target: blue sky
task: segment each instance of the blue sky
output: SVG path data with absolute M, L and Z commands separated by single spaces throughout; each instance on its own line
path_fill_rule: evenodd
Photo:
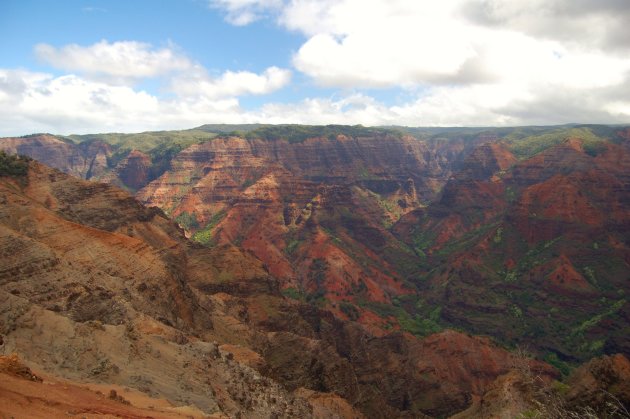
M 630 44 L 625 29 L 630 23 L 630 7 L 625 0 L 556 0 L 449 0 L 437 1 L 395 0 L 162 0 L 144 1 L 66 0 L 58 2 L 17 0 L 2 0 L 0 10 L 0 135 L 21 135 L 33 132 L 73 133 L 188 128 L 207 123 L 339 123 L 372 125 L 455 126 L 630 122 Z

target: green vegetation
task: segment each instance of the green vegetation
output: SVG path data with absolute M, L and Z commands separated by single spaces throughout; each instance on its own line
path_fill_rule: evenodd
M 359 305 L 374 312 L 383 318 L 395 317 L 402 330 L 408 332 L 417 336 L 422 337 L 439 332 L 444 329 L 439 323 L 441 311 L 441 307 L 433 307 L 432 310 L 425 315 L 419 313 L 411 314 L 399 305 L 393 305 L 364 300 L 360 300 Z M 394 300 L 394 304 L 399 304 L 402 296 Z
M 588 154 L 595 155 L 600 151 L 603 143 L 606 139 L 598 136 L 589 128 L 585 127 L 573 127 L 571 128 L 564 127 L 554 130 L 534 135 L 523 136 L 517 129 L 504 138 L 511 144 L 511 150 L 517 158 L 524 159 L 528 158 L 552 146 L 559 144 L 570 138 L 580 138 L 583 142 L 583 148 Z
M 175 217 L 175 221 L 183 228 L 187 231 L 191 231 L 191 230 L 199 228 L 199 224 L 195 213 L 182 212 L 181 214 Z
M 28 173 L 28 169 L 29 163 L 32 159 L 26 156 L 10 155 L 1 150 L 0 151 L 0 176 L 4 176 L 23 177 Z
M 350 126 L 342 125 L 328 125 L 322 126 L 289 124 L 287 125 L 268 125 L 259 127 L 246 132 L 234 132 L 232 133 L 248 139 L 257 139 L 270 140 L 283 139 L 293 143 L 297 143 L 302 142 L 309 138 L 322 137 L 333 139 L 339 135 L 343 135 L 351 137 L 362 137 L 392 135 L 399 137 L 403 134 L 399 130 L 391 129 L 365 127 L 361 125 Z
M 302 242 L 301 240 L 297 239 L 291 239 L 287 244 L 285 250 L 286 253 L 290 255 L 293 254 L 298 247 Z
M 510 305 L 509 311 L 512 316 L 517 318 L 521 318 L 523 317 L 523 313 L 521 308 L 516 305 L 512 305 L 511 307 Z
M 513 203 L 517 198 L 517 194 L 515 190 L 510 186 L 507 186 L 505 192 L 505 198 L 508 203 Z
M 597 287 L 598 283 L 594 270 L 591 267 L 587 266 L 583 268 L 584 275 L 591 285 Z
M 78 135 L 74 135 L 67 137 L 76 143 L 81 143 L 97 141 L 102 141 L 111 145 L 115 148 L 118 148 L 130 150 L 134 149 L 139 151 L 148 152 L 161 144 L 180 144 L 186 146 L 209 140 L 216 137 L 216 133 L 211 133 L 200 130 L 183 130 L 179 131 L 165 131 L 147 132 L 131 134 L 113 133 Z
M 518 272 L 513 270 L 512 271 L 508 271 L 505 276 L 504 279 L 505 282 L 514 282 L 517 280 L 518 276 Z
M 511 270 L 507 270 L 502 269 L 498 271 L 499 276 L 502 277 L 505 282 L 514 282 L 519 278 L 529 272 L 534 268 L 543 264 L 548 261 L 554 252 L 554 245 L 563 237 L 559 236 L 554 239 L 541 243 L 530 249 L 518 260 L 518 264 L 516 268 Z
M 404 330 L 417 336 L 421 337 L 440 332 L 443 329 L 438 322 L 441 310 L 438 306 L 427 318 L 421 318 L 421 316 L 416 314 L 416 315 L 412 317 L 405 312 L 403 315 L 398 317 L 398 321 L 402 328 Z
M 591 318 L 583 322 L 578 326 L 571 331 L 571 337 L 579 336 L 583 336 L 586 331 L 591 328 L 598 324 L 603 318 L 610 316 L 616 313 L 626 303 L 626 299 L 621 299 L 613 304 L 609 309 L 602 313 L 598 314 Z
M 148 132 L 132 134 L 111 133 L 101 134 L 75 135 L 66 138 L 76 143 L 87 143 L 101 141 L 111 145 L 114 153 L 108 158 L 108 167 L 113 168 L 133 150 L 137 150 L 145 153 L 151 157 L 152 165 L 149 174 L 149 180 L 155 179 L 170 168 L 170 164 L 174 156 L 184 149 L 191 145 L 201 143 L 216 137 L 216 133 L 212 133 L 201 130 L 184 130 L 180 131 L 168 131 Z
M 148 175 L 149 179 L 155 179 L 171 168 L 171 163 L 174 157 L 181 151 L 188 146 L 186 143 L 162 143 L 148 151 L 148 155 L 150 156 L 152 165 Z
M 554 352 L 549 352 L 544 356 L 543 360 L 549 364 L 555 367 L 562 375 L 564 377 L 568 376 L 571 372 L 571 368 L 569 364 L 563 361 L 558 358 L 557 354 L 553 353 Z
M 201 230 L 195 233 L 192 237 L 193 240 L 198 242 L 206 246 L 210 247 L 214 244 L 212 231 L 221 221 L 225 217 L 226 213 L 225 211 L 221 211 L 214 214 L 206 226 Z
M 300 291 L 295 288 L 291 287 L 281 290 L 282 295 L 283 295 L 288 298 L 290 298 L 296 300 L 304 300 L 304 296 Z
M 210 133 L 222 134 L 241 133 L 245 133 L 261 127 L 268 126 L 265 124 L 205 124 L 194 129 L 194 131 L 202 131 Z
M 497 244 L 501 243 L 502 239 L 503 228 L 502 227 L 498 227 L 500 228 L 497 228 L 495 235 L 493 239 L 494 243 Z

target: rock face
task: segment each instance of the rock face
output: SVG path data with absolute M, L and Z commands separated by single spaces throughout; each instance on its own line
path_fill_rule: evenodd
M 312 305 L 282 297 L 277 282 L 254 256 L 228 244 L 207 249 L 187 241 L 180 230 L 158 210 L 145 208 L 119 188 L 79 180 L 32 162 L 27 179 L 0 177 L 0 235 L 2 267 L 0 274 L 0 331 L 3 353 L 19 353 L 27 366 L 61 378 L 134 389 L 156 398 L 165 399 L 184 409 L 199 409 L 208 414 L 248 417 L 306 417 L 341 414 L 345 417 L 380 417 L 444 415 L 466 408 L 472 397 L 479 397 L 496 377 L 510 370 L 513 356 L 488 340 L 448 331 L 423 340 L 401 332 L 378 338 L 363 326 L 342 320 Z M 555 372 L 544 363 L 530 362 L 543 375 L 555 376 Z M 22 394 L 30 394 L 32 387 L 22 387 Z
M 516 161 L 500 144 L 480 147 L 470 155 L 459 172 L 447 184 L 440 199 L 428 207 L 404 215 L 394 228 L 395 233 L 418 251 L 427 255 L 426 266 L 433 268 L 422 288 L 443 307 L 441 317 L 450 323 L 478 333 L 490 333 L 503 339 L 535 348 L 539 354 L 567 360 L 586 360 L 605 351 L 629 353 L 627 339 L 629 330 L 627 294 L 630 290 L 627 280 L 630 269 L 630 251 L 627 240 L 630 230 L 630 155 L 625 147 L 608 142 L 599 143 L 595 152 L 586 150 L 582 140 L 572 138 L 524 160 Z
M 325 298 L 329 308 L 346 318 L 336 302 L 364 299 L 388 304 L 392 297 L 412 292 L 403 280 L 415 263 L 416 256 L 391 235 L 387 228 L 402 215 L 432 199 L 458 162 L 458 156 L 473 145 L 475 141 L 421 141 L 409 136 L 384 135 L 357 138 L 341 135 L 311 138 L 299 142 L 276 139 L 225 137 L 190 147 L 179 154 L 172 162 L 170 170 L 138 192 L 137 197 L 147 205 L 161 208 L 182 225 L 190 236 L 203 243 L 233 243 L 251 252 L 264 263 L 274 277 L 280 280 L 282 288 L 298 293 L 310 299 Z M 355 306 L 356 318 L 379 329 L 379 325 L 362 315 L 364 310 Z
M 428 134 L 412 129 L 422 140 L 390 130 L 367 130 L 350 127 L 313 136 L 291 126 L 300 136 L 222 136 L 184 148 L 151 149 L 145 153 L 118 148 L 106 159 L 112 166 L 103 172 L 88 158 L 69 165 L 75 149 L 98 150 L 96 137 L 77 145 L 44 136 L 36 137 L 63 170 L 85 177 L 98 176 L 136 193 L 150 210 L 116 187 L 77 180 L 34 163 L 27 178 L 1 178 L 0 186 L 0 302 L 0 333 L 5 353 L 17 351 L 31 368 L 76 380 L 115 383 L 209 413 L 249 417 L 297 416 L 442 417 L 466 409 L 468 417 L 512 417 L 525 409 L 538 409 L 541 396 L 522 371 L 534 371 L 548 382 L 558 374 L 546 364 L 528 360 L 515 371 L 515 357 L 486 339 L 451 331 L 449 327 L 489 336 L 505 345 L 523 345 L 567 375 L 571 366 L 604 354 L 630 355 L 630 305 L 627 300 L 630 265 L 630 151 L 628 131 L 607 127 L 555 130 L 544 128 L 448 131 Z M 596 383 L 613 368 L 608 365 L 584 375 L 585 388 L 617 389 Z M 31 137 L 0 141 L 3 148 L 13 147 L 35 141 Z M 586 393 L 579 393 L 594 406 L 602 401 Z M 600 362 L 622 369 L 622 360 Z M 35 145 L 27 153 L 46 155 Z
M 432 158 L 440 152 L 439 147 L 431 147 L 426 143 L 410 137 L 397 137 L 351 138 L 340 135 L 335 138 L 311 138 L 299 143 L 290 143 L 285 140 L 261 140 L 238 138 L 222 138 L 191 147 L 178 155 L 172 163 L 172 170 L 140 192 L 139 197 L 148 204 L 174 211 L 182 206 L 185 211 L 189 200 L 190 205 L 199 200 L 217 205 L 236 200 L 246 202 L 253 199 L 257 204 L 267 204 L 273 202 L 273 188 L 283 187 L 283 195 L 290 196 L 289 204 L 307 205 L 316 194 L 319 186 L 346 186 L 360 184 L 376 193 L 390 194 L 398 192 L 417 206 L 417 198 L 426 201 L 434 195 L 443 179 L 448 175 L 451 163 L 444 159 Z M 289 224 L 296 221 L 289 218 Z M 200 213 L 201 221 L 206 221 Z
M 46 134 L 40 134 L 16 138 L 0 138 L 0 149 L 10 154 L 26 155 L 57 169 L 83 179 L 98 178 L 107 171 L 107 158 L 111 153 L 111 145 L 100 141 L 88 142 L 77 145 L 68 140 L 63 140 L 58 137 Z
M 64 172 L 83 179 L 105 181 L 134 192 L 153 180 L 170 167 L 170 159 L 188 145 L 212 138 L 214 134 L 191 130 L 186 131 L 152 132 L 137 134 L 95 134 L 65 137 L 46 134 L 36 134 L 22 137 L 0 138 L 0 150 L 13 154 L 25 155 Z
M 149 183 L 152 164 L 150 156 L 137 150 L 132 150 L 126 157 L 122 159 L 110 173 L 99 180 L 105 182 L 115 184 L 119 186 L 128 188 L 132 191 L 136 191 Z

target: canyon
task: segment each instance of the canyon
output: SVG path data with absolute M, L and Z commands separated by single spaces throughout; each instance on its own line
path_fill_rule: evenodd
M 39 376 L 116 389 L 116 394 L 154 398 L 128 408 L 152 405 L 168 417 L 177 406 L 192 415 L 258 417 L 509 417 L 537 409 L 551 397 L 565 409 L 606 409 L 604 390 L 625 406 L 629 402 L 630 308 L 626 296 L 630 290 L 630 129 L 624 127 L 584 126 L 464 129 L 338 126 L 203 126 L 189 131 L 139 134 L 135 136 L 99 135 L 62 137 L 46 134 L 0 140 L 0 150 L 32 157 L 26 176 L 0 176 L 2 263 L 0 275 L 2 353 L 16 353 Z M 560 397 L 549 389 L 567 386 Z

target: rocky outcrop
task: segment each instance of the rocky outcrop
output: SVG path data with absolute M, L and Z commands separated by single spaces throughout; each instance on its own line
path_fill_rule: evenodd
M 98 178 L 104 175 L 107 170 L 107 158 L 112 152 L 111 146 L 105 142 L 95 141 L 76 144 L 71 141 L 47 134 L 39 134 L 30 136 L 15 138 L 0 138 L 0 149 L 12 154 L 26 155 L 45 164 L 77 177 L 85 179 Z
M 630 396 L 629 392 L 630 378 L 628 374 L 630 363 L 623 355 L 616 355 L 593 359 L 576 369 L 564 383 L 556 381 L 551 382 L 544 379 L 531 369 L 523 365 L 517 365 L 508 373 L 498 378 L 480 399 L 475 399 L 472 406 L 466 410 L 453 416 L 452 419 L 495 418 L 510 418 L 527 416 L 536 417 L 599 417 L 624 418 L 629 416 Z
M 131 150 L 116 166 L 110 173 L 100 179 L 101 181 L 115 184 L 119 186 L 127 188 L 131 191 L 134 192 L 143 187 L 150 181 L 152 163 L 150 156 L 137 150 Z

